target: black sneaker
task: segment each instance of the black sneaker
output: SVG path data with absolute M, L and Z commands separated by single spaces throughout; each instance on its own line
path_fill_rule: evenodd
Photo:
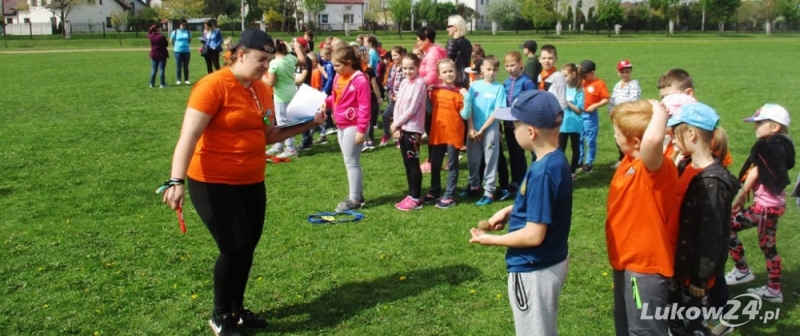
M 429 193 L 422 198 L 423 203 L 428 204 L 438 201 L 441 198 L 431 193 Z
M 230 313 L 217 316 L 211 315 L 213 316 L 209 320 L 209 324 L 215 336 L 241 336 L 241 334 L 236 330 L 239 319 L 235 317 Z
M 315 139 L 314 144 L 327 144 L 328 141 L 327 136 L 320 136 L 316 141 Z
M 591 173 L 593 170 L 593 166 L 590 164 L 584 164 L 582 168 L 582 171 L 585 173 Z
M 239 314 L 239 319 L 238 324 L 253 329 L 265 328 L 268 324 L 266 320 L 258 317 L 251 311 L 244 309 Z

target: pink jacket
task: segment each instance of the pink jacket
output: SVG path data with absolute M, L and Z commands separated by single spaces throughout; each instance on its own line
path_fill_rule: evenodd
M 426 102 L 428 96 L 426 83 L 420 75 L 412 80 L 406 79 L 401 83 L 394 109 L 393 120 L 393 126 L 398 127 L 407 132 L 424 133 L 425 128 Z
M 337 98 L 335 87 L 339 79 L 338 73 L 334 79 L 332 93 L 326 100 L 327 106 L 332 107 L 333 117 L 338 129 L 344 129 L 349 127 L 356 126 L 359 133 L 366 134 L 370 123 L 371 92 L 369 82 L 366 75 L 360 71 L 356 71 L 352 76 L 350 81 L 344 89 L 341 98 Z
M 421 62 L 419 74 L 425 81 L 427 85 L 434 85 L 439 84 L 439 81 L 437 67 L 437 62 L 447 57 L 447 53 L 443 48 L 436 44 L 432 44 L 425 53 L 425 55 Z

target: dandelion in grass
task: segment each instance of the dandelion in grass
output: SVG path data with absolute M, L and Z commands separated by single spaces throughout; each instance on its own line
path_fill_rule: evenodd
M 406 276 L 400 276 L 399 280 L 401 281 L 405 281 L 407 279 Z

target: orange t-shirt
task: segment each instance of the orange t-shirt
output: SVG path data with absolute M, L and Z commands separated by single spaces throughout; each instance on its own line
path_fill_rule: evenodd
M 339 75 L 337 80 L 334 86 L 334 90 L 335 96 L 333 97 L 337 97 L 337 99 L 334 103 L 338 104 L 338 99 L 341 99 L 344 89 L 349 83 L 354 73 L 351 73 L 351 74 L 347 76 Z
M 669 215 L 679 206 L 677 169 L 666 156 L 660 168 L 653 172 L 648 171 L 641 160 L 626 156 L 621 162 L 611 182 L 608 194 L 606 229 L 607 246 L 610 264 L 614 270 L 627 270 L 648 274 L 659 274 L 666 277 L 672 277 L 674 273 L 674 264 L 675 242 L 677 238 L 678 227 L 670 224 Z
M 320 70 L 315 68 L 312 72 L 311 79 L 311 87 L 313 88 L 321 91 L 323 86 L 322 81 L 322 74 Z
M 232 51 L 228 50 L 223 55 L 225 65 L 229 60 L 232 53 Z
M 192 88 L 187 106 L 209 115 L 211 119 L 197 143 L 187 173 L 190 178 L 203 182 L 242 185 L 263 182 L 265 168 L 264 149 L 266 145 L 264 115 L 271 116 L 274 110 L 273 95 L 272 89 L 260 80 L 253 81 L 251 85 L 252 91 L 241 84 L 228 68 L 205 76 Z M 258 97 L 258 103 L 254 97 L 253 92 Z
M 605 83 L 601 79 L 597 78 L 592 81 L 583 80 L 584 104 L 584 110 L 588 109 L 588 107 L 601 101 L 601 100 L 611 98 Z
M 460 113 L 464 106 L 463 95 L 459 92 L 457 88 L 436 88 L 431 91 L 430 98 L 432 109 L 432 113 L 431 128 L 428 141 L 430 145 L 451 145 L 460 148 L 464 146 L 464 135 L 465 125 Z

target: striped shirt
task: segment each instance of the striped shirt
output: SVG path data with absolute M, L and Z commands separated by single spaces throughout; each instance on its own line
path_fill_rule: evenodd
M 388 79 L 386 84 L 386 88 L 388 92 L 390 97 L 394 97 L 396 98 L 399 92 L 401 84 L 405 78 L 405 75 L 402 70 L 402 66 L 393 66 L 389 71 Z
M 609 103 L 609 112 L 615 106 L 622 103 L 638 100 L 641 96 L 641 88 L 638 81 L 634 79 L 629 82 L 623 86 L 623 82 L 620 81 L 614 86 Z

